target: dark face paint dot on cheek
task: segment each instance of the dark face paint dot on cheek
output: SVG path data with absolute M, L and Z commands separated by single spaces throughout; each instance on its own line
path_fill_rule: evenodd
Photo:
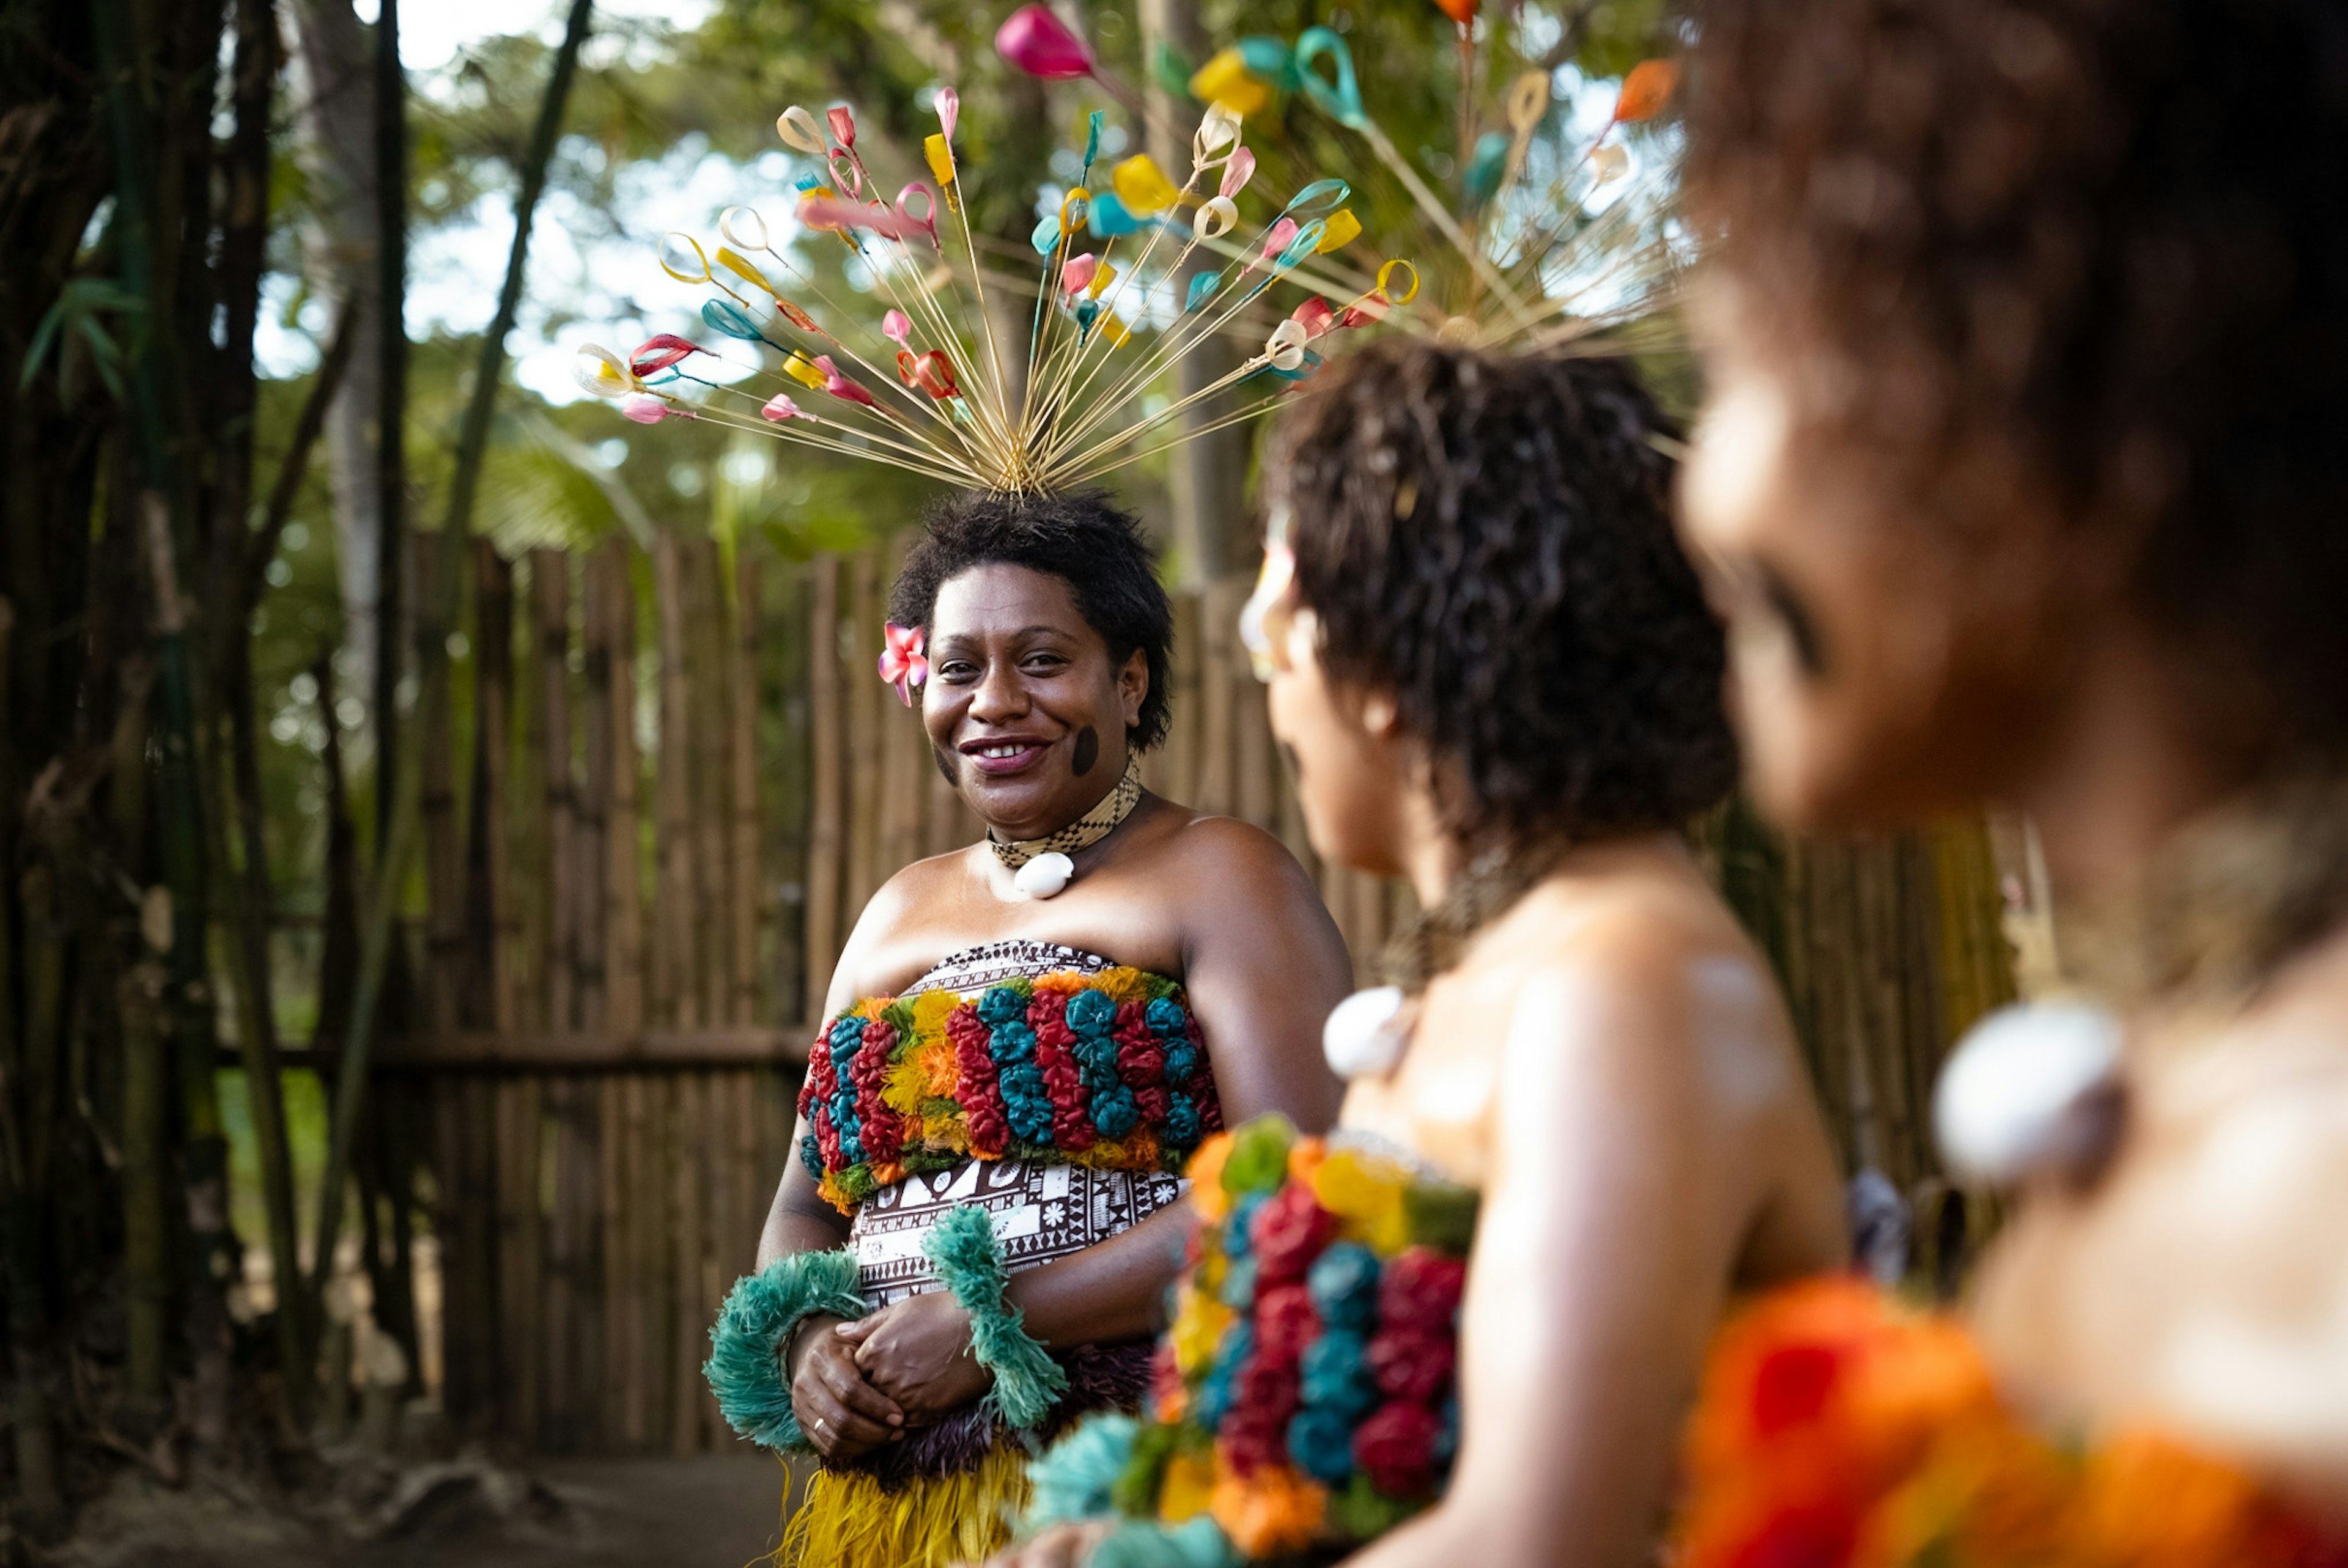
M 948 784 L 958 787 L 959 782 L 956 764 L 953 754 L 943 747 L 933 747 L 933 760 L 939 772 Z
M 1099 743 L 1097 732 L 1093 726 L 1086 725 L 1078 733 L 1074 744 L 1072 764 L 1074 775 L 1080 778 L 1087 775 L 1096 764 L 1099 754 Z

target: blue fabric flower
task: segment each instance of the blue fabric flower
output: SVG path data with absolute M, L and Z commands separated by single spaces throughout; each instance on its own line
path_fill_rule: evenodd
M 1266 1201 L 1263 1193 L 1247 1193 L 1235 1199 L 1222 1227 L 1221 1239 L 1225 1254 L 1235 1262 L 1248 1255 L 1252 1248 L 1251 1220 Z
M 1170 1095 L 1166 1127 L 1166 1143 L 1178 1153 L 1186 1153 L 1199 1143 L 1204 1129 L 1199 1112 L 1188 1096 L 1178 1094 Z
M 1025 1020 L 1029 999 L 1012 987 L 999 985 L 989 989 L 980 997 L 976 1009 L 981 1020 L 993 1030 L 1010 1022 Z
M 1144 1014 L 1145 1022 L 1160 1040 L 1170 1040 L 1185 1038 L 1188 1018 L 1183 1009 L 1169 998 L 1160 998 L 1148 1002 Z
M 799 1153 L 802 1164 L 811 1177 L 819 1182 L 824 1174 L 820 1155 L 819 1142 L 815 1133 L 811 1131 L 802 1135 L 799 1145 Z
M 1090 1092 L 1097 1094 L 1106 1091 L 1121 1081 L 1117 1068 L 1117 1048 L 1114 1039 L 1107 1033 L 1078 1034 L 1075 1041 L 1073 1053 L 1079 1066 L 1082 1082 Z
M 1327 1329 L 1306 1348 L 1300 1361 L 1301 1398 L 1305 1406 L 1331 1410 L 1351 1421 L 1359 1419 L 1379 1402 L 1380 1395 L 1366 1359 L 1366 1337 L 1350 1328 Z
M 1105 992 L 1097 989 L 1086 989 L 1075 993 L 1066 1003 L 1066 1019 L 1069 1028 L 1079 1035 L 1105 1034 L 1113 1027 L 1117 1008 L 1115 1001 Z
M 1166 1081 L 1170 1084 L 1179 1086 L 1187 1084 L 1196 1072 L 1198 1065 L 1198 1051 L 1185 1039 L 1167 1045 L 1164 1058 Z
M 1227 1270 L 1220 1293 L 1222 1303 L 1235 1311 L 1245 1312 L 1251 1310 L 1254 1301 L 1258 1266 L 1253 1257 L 1233 1259 Z
M 1122 1138 L 1131 1132 L 1139 1121 L 1138 1107 L 1132 1091 L 1120 1081 L 1093 1094 L 1089 1103 L 1091 1119 L 1101 1136 L 1109 1139 Z
M 1373 1251 L 1358 1243 L 1338 1242 L 1326 1248 L 1313 1265 L 1307 1276 L 1308 1289 L 1324 1324 L 1366 1331 L 1375 1321 L 1381 1265 Z
M 1027 1061 L 1033 1059 L 1036 1043 L 1036 1037 L 1032 1028 L 1023 1020 L 1012 1020 L 994 1027 L 990 1038 L 990 1052 L 1000 1066 Z
M 1215 1365 L 1197 1393 L 1196 1417 L 1209 1430 L 1218 1427 L 1231 1405 L 1238 1378 L 1253 1353 L 1254 1338 L 1252 1326 L 1243 1320 L 1228 1327 L 1219 1343 Z
M 1342 1483 L 1353 1473 L 1352 1422 L 1334 1410 L 1309 1408 L 1298 1413 L 1288 1425 L 1287 1451 L 1298 1469 L 1326 1486 Z
M 1031 1058 L 1004 1063 L 1000 1068 L 997 1083 L 1004 1099 L 1007 1122 L 1016 1140 L 1032 1145 L 1050 1146 L 1053 1134 L 1053 1108 L 1039 1068 Z

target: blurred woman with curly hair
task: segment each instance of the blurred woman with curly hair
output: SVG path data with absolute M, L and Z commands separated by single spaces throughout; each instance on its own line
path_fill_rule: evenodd
M 1770 971 L 1700 869 L 1681 829 L 1728 793 L 1737 763 L 1722 702 L 1724 636 L 1671 529 L 1669 429 L 1629 368 L 1597 359 L 1540 361 L 1389 338 L 1316 376 L 1276 436 L 1266 475 L 1272 525 L 1265 579 L 1247 620 L 1314 847 L 1323 857 L 1409 882 L 1427 912 L 1388 957 L 1399 987 L 1349 999 L 1325 1031 L 1332 1065 L 1352 1079 L 1337 1132 L 1323 1145 L 1242 1130 L 1193 1169 L 1207 1227 L 1162 1361 L 1154 1424 L 1131 1436 L 1121 1485 L 1088 1501 L 1070 1479 L 1101 1443 L 1071 1444 L 1036 1471 L 1062 1517 L 1117 1507 L 1136 1522 L 1093 1522 L 1041 1536 L 1021 1559 L 1031 1567 L 1076 1561 L 1101 1540 L 1100 1562 L 1165 1562 L 1136 1532 L 1198 1561 L 1303 1557 L 1369 1565 L 1649 1562 L 1665 1497 L 1675 1429 L 1707 1338 L 1731 1292 L 1842 1265 L 1849 1255 L 1832 1160 Z M 1473 1235 L 1441 1216 L 1475 1205 Z
M 1710 354 L 1710 404 L 1684 484 L 1686 529 L 1732 620 L 1735 679 L 1756 794 L 1779 820 L 1807 830 L 1902 825 L 2000 803 L 2027 814 L 2044 844 L 2073 978 L 2100 993 L 2106 1020 L 2004 1029 L 2004 1091 L 1942 1101 L 1952 1154 L 2027 1195 L 1979 1281 L 1973 1322 L 2010 1394 L 2052 1428 L 2095 1437 L 2152 1427 L 2319 1505 L 2348 1511 L 2348 10 L 2321 0 L 1707 0 L 1695 10 L 1686 101 L 1691 211 L 1715 245 L 1697 313 Z

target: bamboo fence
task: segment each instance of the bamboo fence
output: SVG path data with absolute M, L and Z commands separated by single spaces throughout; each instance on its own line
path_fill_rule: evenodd
M 453 1427 L 549 1451 L 700 1451 L 731 1442 L 699 1378 L 707 1326 L 731 1280 L 747 1269 L 789 1139 L 799 1064 L 840 943 L 864 901 L 901 865 L 971 842 L 979 826 L 931 764 L 921 731 L 872 673 L 895 548 L 802 561 L 664 534 L 649 555 L 616 537 L 583 555 L 541 548 L 512 561 L 476 547 L 469 704 L 424 746 L 427 910 L 416 937 L 411 1026 L 386 1041 L 376 1075 L 390 1136 L 388 1194 L 413 1194 L 437 1276 L 422 1346 Z M 1930 1179 L 1922 1109 L 1937 1057 L 1961 1025 L 2010 991 L 1986 838 L 1971 829 L 1871 845 L 1789 846 L 1736 815 L 1703 835 L 1727 887 L 1777 962 L 1845 1160 L 1879 1166 L 1905 1187 Z M 1244 583 L 1178 597 L 1173 733 L 1143 769 L 1149 786 L 1194 807 L 1250 819 L 1282 838 L 1310 868 L 1361 967 L 1412 909 L 1406 889 L 1314 859 L 1234 628 Z

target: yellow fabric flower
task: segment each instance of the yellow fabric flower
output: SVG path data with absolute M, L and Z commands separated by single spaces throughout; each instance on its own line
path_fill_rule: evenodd
M 925 1041 L 943 1036 L 947 1019 L 962 1002 L 959 994 L 948 989 L 934 989 L 921 993 L 911 1003 L 915 1034 Z
M 1148 990 L 1141 970 L 1127 966 L 1114 967 L 1090 978 L 1089 983 L 1093 988 L 1100 989 L 1113 1000 L 1120 1004 L 1131 1000 L 1147 1000 Z
M 1210 1506 L 1215 1481 L 1212 1463 L 1201 1458 L 1178 1453 L 1168 1461 L 1158 1504 L 1161 1522 L 1179 1524 L 1206 1511 Z
M 1312 1189 L 1322 1206 L 1340 1217 L 1342 1235 L 1365 1244 L 1382 1255 L 1391 1255 L 1407 1245 L 1409 1233 L 1404 1199 L 1406 1184 L 1404 1174 L 1386 1162 L 1367 1158 L 1350 1149 L 1340 1149 L 1329 1154 L 1311 1175 Z
M 1223 1335 L 1232 1320 L 1232 1310 L 1203 1289 L 1194 1288 L 1184 1291 L 1170 1333 L 1177 1368 L 1187 1376 L 1203 1372 L 1211 1365 Z

